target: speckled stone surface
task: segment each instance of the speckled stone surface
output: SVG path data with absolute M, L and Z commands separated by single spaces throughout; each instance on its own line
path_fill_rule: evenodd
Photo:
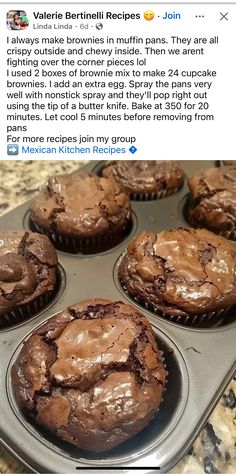
M 69 173 L 74 171 L 87 162 L 85 161 L 32 161 L 5 161 L 0 164 L 0 214 L 5 213 L 37 194 L 41 185 L 44 184 L 49 175 L 58 174 Z
M 207 424 L 198 437 L 187 455 L 171 470 L 171 474 L 236 474 L 236 378 L 231 383 L 212 414 Z M 0 215 L 7 212 L 18 205 L 34 196 L 38 191 L 40 187 L 46 180 L 49 175 L 70 172 L 74 171 L 87 162 L 81 161 L 10 161 L 5 161 L 0 164 Z M 0 447 L 0 473 L 15 473 L 26 472 L 23 467 L 10 454 L 6 452 L 4 448 Z

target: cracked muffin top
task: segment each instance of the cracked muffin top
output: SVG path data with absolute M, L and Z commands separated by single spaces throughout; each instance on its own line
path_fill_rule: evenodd
M 3 315 L 15 308 L 30 302 L 39 296 L 54 289 L 56 282 L 57 254 L 48 237 L 36 233 L 24 231 L 5 231 L 0 233 L 0 315 Z
M 37 197 L 33 199 L 30 208 L 32 221 L 42 229 L 53 231 L 72 237 L 87 237 L 103 235 L 110 232 L 112 233 L 125 227 L 131 216 L 131 211 L 130 202 L 128 197 L 121 186 L 112 179 L 100 178 L 96 175 L 92 175 L 83 171 L 79 171 L 72 174 L 55 176 L 50 178 L 45 186 Z
M 154 416 L 160 404 L 165 383 L 165 371 L 150 323 L 134 308 L 121 302 L 111 302 L 107 300 L 94 299 L 75 304 L 51 319 L 35 331 L 25 343 L 12 369 L 12 382 L 17 401 L 21 408 L 39 423 L 55 433 L 59 437 L 86 450 L 93 451 L 104 451 L 114 447 L 142 430 Z
M 202 314 L 222 309 L 236 303 L 236 247 L 231 242 L 204 229 L 174 228 L 174 229 L 158 233 L 144 232 L 134 241 L 129 245 L 127 253 L 123 258 L 119 267 L 119 278 L 126 291 L 140 302 L 149 304 L 161 312 L 163 316 L 168 315 L 185 316 L 189 315 Z
M 147 161 L 137 160 L 128 161 L 122 160 L 118 161 L 112 160 L 114 161 L 107 162 L 102 171 L 103 177 L 113 177 L 116 181 L 124 186 L 124 188 L 128 194 L 137 193 L 156 193 L 161 190 L 179 189 L 183 186 L 184 180 L 184 174 L 177 161 L 165 161 L 145 160 Z
M 189 220 L 192 225 L 196 227 L 206 227 L 216 232 L 235 229 L 236 225 L 236 165 L 234 166 L 226 166 L 218 168 L 212 168 L 201 172 L 189 178 L 188 182 L 191 194 L 191 201 L 189 209 Z

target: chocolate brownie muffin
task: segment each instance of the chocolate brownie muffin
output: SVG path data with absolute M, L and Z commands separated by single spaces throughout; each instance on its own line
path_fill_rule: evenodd
M 58 437 L 85 450 L 98 452 L 109 450 L 133 436 L 147 426 L 157 411 L 162 398 L 165 382 L 165 372 L 151 326 L 145 317 L 133 307 L 120 302 L 111 302 L 107 300 L 94 299 L 75 304 L 51 319 L 35 331 L 25 343 L 12 369 L 12 383 L 17 402 L 22 410 L 39 424 L 54 432 Z
M 113 177 L 117 182 L 121 184 L 132 199 L 145 200 L 165 197 L 178 191 L 184 185 L 184 174 L 177 161 L 141 161 L 135 160 L 133 161 L 108 161 L 102 171 L 103 177 Z
M 68 251 L 89 253 L 107 249 L 119 242 L 123 237 L 130 223 L 131 215 L 131 208 L 129 198 L 119 184 L 112 179 L 100 178 L 97 176 L 80 171 L 72 174 L 51 177 L 39 195 L 33 199 L 30 209 L 31 219 L 37 231 L 45 233 L 51 238 L 58 248 Z
M 159 315 L 183 324 L 195 325 L 215 323 L 220 316 L 222 311 L 236 303 L 236 247 L 226 239 L 218 236 L 204 229 L 176 228 L 158 233 L 144 232 L 134 241 L 129 245 L 127 253 L 121 261 L 118 273 L 122 285 L 130 296 L 155 311 Z
M 18 322 L 30 315 L 31 316 L 41 309 L 49 300 L 56 286 L 57 260 L 56 252 L 51 243 L 47 237 L 36 233 L 21 231 L 6 231 L 0 233 L 0 328 L 10 323 Z
M 231 166 L 216 168 L 212 168 L 201 172 L 189 178 L 188 182 L 190 190 L 191 196 L 188 213 L 190 224 L 195 227 L 204 227 L 217 233 L 233 240 L 236 238 L 236 163 L 235 166 Z

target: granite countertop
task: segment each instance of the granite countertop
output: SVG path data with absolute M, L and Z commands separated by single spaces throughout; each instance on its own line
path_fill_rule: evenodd
M 199 474 L 203 473 L 214 474 L 236 474 L 236 378 L 231 382 L 225 393 L 213 412 L 208 422 L 196 440 L 193 446 L 185 457 L 172 469 L 171 474 Z M 39 187 L 46 181 L 47 177 L 51 174 L 72 172 L 79 168 L 86 161 L 5 161 L 0 163 L 0 215 L 7 212 L 37 194 Z M 15 473 L 26 472 L 19 462 L 12 457 L 4 448 L 0 447 L 0 473 Z

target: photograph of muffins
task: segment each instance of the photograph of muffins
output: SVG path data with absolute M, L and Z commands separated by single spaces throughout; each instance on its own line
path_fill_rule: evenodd
M 33 199 L 30 208 L 30 217 L 34 227 L 37 231 L 47 234 L 58 249 L 74 253 L 95 253 L 111 248 L 122 240 L 130 230 L 131 224 L 131 207 L 129 198 L 120 185 L 113 178 L 103 178 L 81 171 L 70 174 L 51 177 L 38 196 Z
M 36 329 L 25 343 L 12 368 L 12 385 L 16 400 L 21 410 L 39 425 L 54 433 L 57 437 L 87 451 L 101 452 L 109 450 L 132 437 L 145 428 L 157 413 L 162 397 L 165 385 L 166 374 L 151 326 L 147 319 L 135 308 L 120 302 L 98 299 L 92 299 L 73 305 L 50 319 L 42 326 Z
M 160 252 L 152 250 L 147 238 L 145 247 L 136 248 L 135 260 L 127 270 L 129 281 L 138 279 L 139 285 L 134 285 L 135 292 L 146 296 L 145 300 L 127 293 L 118 280 L 118 268 L 128 244 L 145 230 L 155 234 L 173 227 L 184 226 L 183 211 L 187 210 L 187 181 L 181 192 L 162 200 L 136 201 L 131 203 L 134 209 L 132 232 L 127 239 L 108 253 L 83 257 L 64 252 L 57 252 L 60 259 L 55 297 L 32 318 L 0 330 L 2 352 L 0 374 L 2 386 L 0 429 L 3 445 L 11 451 L 14 457 L 10 460 L 2 445 L 0 456 L 0 472 L 68 472 L 102 470 L 114 471 L 130 466 L 133 470 L 149 468 L 151 473 L 158 465 L 163 472 L 174 471 L 236 471 L 234 438 L 233 434 L 235 383 L 233 373 L 235 354 L 235 306 L 227 313 L 232 301 L 223 301 L 224 294 L 235 295 L 234 284 L 230 289 L 229 277 L 232 273 L 228 259 L 226 265 L 220 253 L 217 262 L 211 259 L 221 246 L 212 243 L 217 234 L 200 240 L 197 259 L 191 257 L 193 244 L 188 243 L 188 233 L 184 234 L 179 252 Z M 80 167 L 101 177 L 104 161 L 89 162 L 64 160 L 25 160 L 3 162 L 0 167 L 1 188 L 0 201 L 1 229 L 33 230 L 30 224 L 28 199 L 36 196 L 50 176 L 72 173 Z M 13 277 L 20 285 L 18 263 L 25 254 L 24 250 L 17 259 L 18 252 L 0 262 L 1 283 L 12 284 Z M 201 170 L 223 165 L 221 160 L 180 161 L 187 176 L 192 176 Z M 135 316 L 137 335 L 132 341 L 133 315 L 140 312 L 151 322 L 158 353 L 150 341 L 149 330 L 143 330 Z M 221 300 L 226 309 L 198 313 L 197 308 L 201 306 L 200 289 L 214 303 Z M 126 304 L 90 300 L 101 295 L 112 301 L 120 300 L 133 306 L 130 318 Z M 151 370 L 155 371 L 156 359 L 150 353 L 150 346 L 159 358 L 157 379 L 159 387 L 154 386 Z M 149 387 L 155 393 L 163 388 L 162 401 L 157 409 L 159 392 L 153 402 Z M 195 289 L 197 297 L 196 310 L 189 310 L 195 295 Z M 157 303 L 150 303 L 155 292 L 159 291 Z M 181 298 L 190 298 L 183 309 Z M 185 278 L 188 285 L 184 295 L 182 289 Z M 161 318 L 162 303 L 167 315 Z M 27 316 L 27 308 L 33 309 L 28 302 L 23 318 Z M 112 432 L 118 444 L 113 447 Z M 210 290 L 221 289 L 218 295 Z M 170 298 L 176 287 L 176 297 Z M 121 331 L 121 316 L 125 326 Z M 160 372 L 161 362 L 166 372 Z M 74 348 L 79 341 L 80 351 Z M 89 299 L 79 305 L 73 303 Z M 27 275 L 34 274 L 29 268 Z
M 201 171 L 188 179 L 188 183 L 190 191 L 190 196 L 188 210 L 188 220 L 191 226 L 196 227 L 201 227 L 206 228 L 229 239 L 236 240 L 236 163 L 235 166 L 226 166 L 218 168 L 212 168 L 205 171 Z
M 184 181 L 184 174 L 178 162 L 176 161 L 153 161 L 149 160 L 143 161 L 138 160 L 126 161 L 120 161 L 108 161 L 105 165 L 102 171 L 102 175 L 108 178 L 113 177 L 117 182 L 123 186 L 125 190 L 133 200 L 143 200 L 160 199 L 172 195 L 182 188 Z
M 57 282 L 57 255 L 55 250 L 48 237 L 36 233 L 23 231 L 0 231 L 0 328 L 20 322 L 41 310 L 50 300 L 54 294 Z
M 132 298 L 157 314 L 174 322 L 191 326 L 203 326 L 217 325 L 236 302 L 236 248 L 233 243 L 204 229 L 175 228 L 170 230 L 158 233 L 150 232 L 144 232 L 128 246 L 127 252 L 121 260 L 118 271 L 118 276 L 123 288 Z

